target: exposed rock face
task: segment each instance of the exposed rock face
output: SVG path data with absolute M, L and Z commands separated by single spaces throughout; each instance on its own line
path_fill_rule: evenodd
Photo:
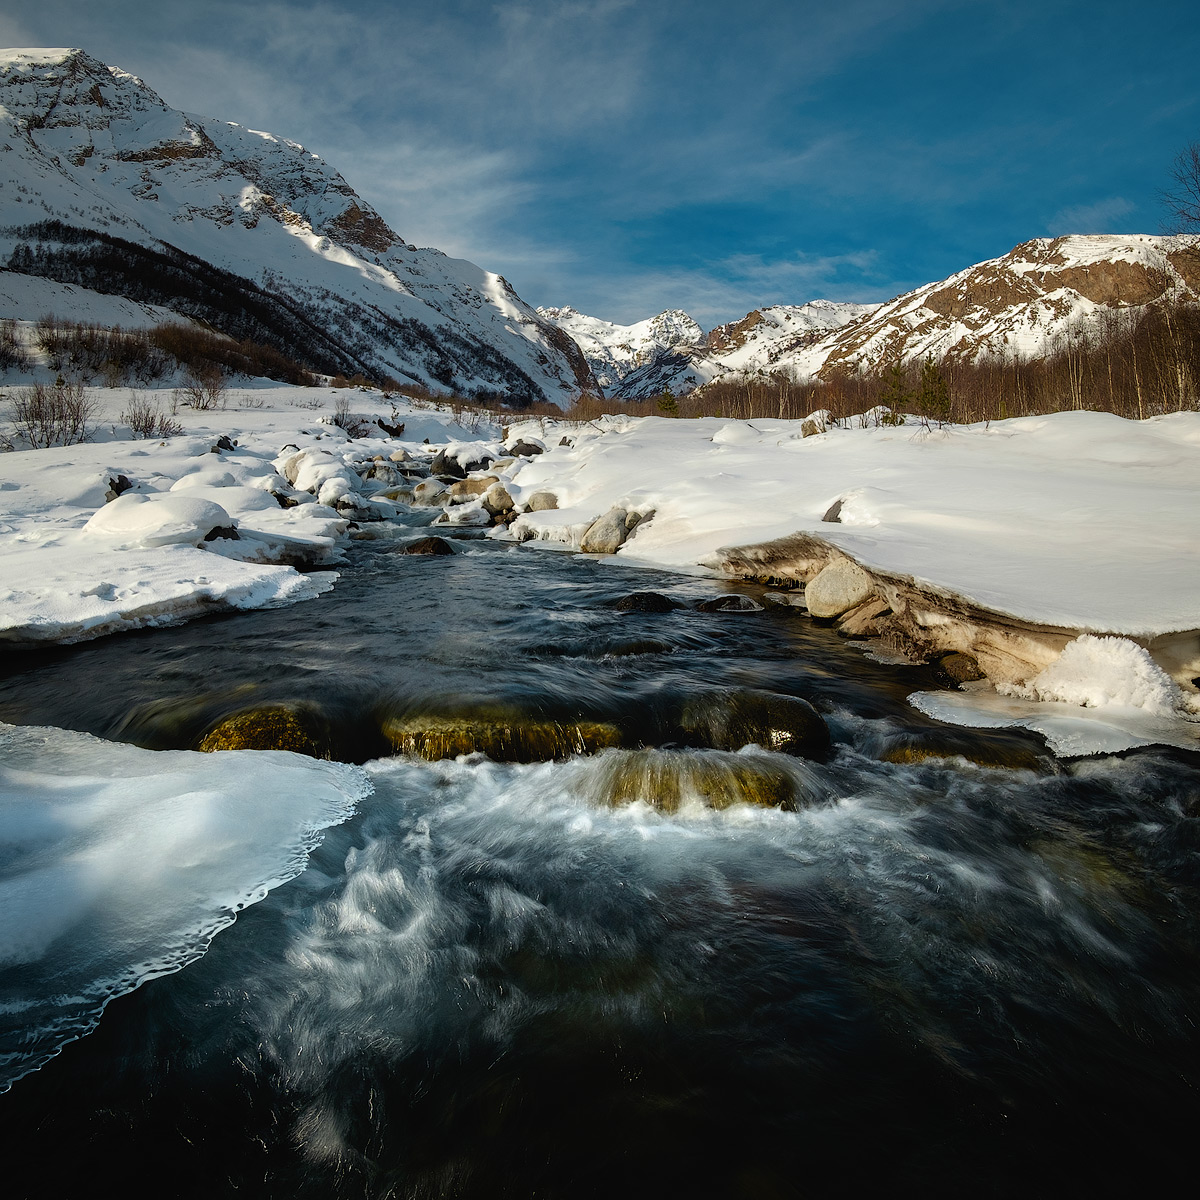
M 532 512 L 554 510 L 558 508 L 557 496 L 550 492 L 543 491 L 532 494 L 526 510 Z
M 848 559 L 841 559 L 828 563 L 806 587 L 805 595 L 807 606 L 812 616 L 825 619 L 835 618 L 862 604 L 872 597 L 875 589 L 872 577 L 855 563 Z
M 871 570 L 872 589 L 890 611 L 875 618 L 876 632 L 886 649 L 919 662 L 939 660 L 955 651 L 972 657 L 982 675 L 994 683 L 1024 685 L 1059 658 L 1065 646 L 1079 635 L 1080 630 L 1042 624 L 992 612 L 964 598 L 933 587 L 916 583 L 911 577 Z M 768 584 L 789 586 L 809 581 L 804 597 L 811 603 L 813 581 L 831 562 L 846 561 L 842 551 L 809 534 L 797 534 L 770 542 L 722 550 L 723 569 L 733 577 Z M 1153 660 L 1177 682 L 1188 689 L 1200 669 L 1200 655 L 1196 630 L 1141 639 L 1130 638 L 1147 649 Z

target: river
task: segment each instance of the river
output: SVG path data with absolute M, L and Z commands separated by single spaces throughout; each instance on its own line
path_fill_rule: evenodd
M 761 591 L 468 538 L 449 557 L 402 556 L 391 542 L 358 542 L 334 591 L 294 608 L 226 616 L 6 658 L 0 670 L 0 721 L 74 729 L 156 750 L 192 748 L 222 718 L 256 705 L 288 704 L 306 713 L 337 758 L 364 764 L 375 791 L 312 852 L 305 870 L 244 910 L 189 964 L 110 1001 L 98 1026 L 0 1095 L 9 1195 L 76 1196 L 104 1187 L 131 1195 L 350 1197 L 800 1196 L 886 1186 L 932 1194 L 1072 1194 L 1155 1187 L 1190 1167 L 1200 1073 L 1200 760 L 1168 749 L 1057 763 L 1031 733 L 947 728 L 908 707 L 907 693 L 938 686 L 931 669 L 886 663 L 788 611 L 700 612 L 694 603 L 726 591 L 759 598 Z M 554 762 L 500 763 L 477 756 L 432 763 L 390 754 L 384 728 L 427 714 L 612 725 L 626 747 Z M 692 701 L 748 692 L 805 698 L 825 717 L 833 749 L 813 761 L 754 750 L 738 755 L 680 741 L 677 714 Z M 782 782 L 784 805 L 713 808 L 692 801 L 688 780 L 744 767 Z M 652 588 L 687 605 L 670 612 L 619 612 L 616 600 Z M 665 812 L 644 791 L 683 778 Z

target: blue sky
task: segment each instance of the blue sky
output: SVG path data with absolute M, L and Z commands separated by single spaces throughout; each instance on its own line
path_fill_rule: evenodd
M 761 305 L 816 298 L 881 300 L 1037 237 L 1067 232 L 1158 232 L 1166 216 L 1157 198 L 1175 154 L 1200 132 L 1200 5 L 1153 0 L 1142 3 L 918 0 L 674 1 L 485 2 L 270 1 L 6 0 L 0 16 L 0 45 L 78 46 L 141 77 L 175 107 L 283 134 L 324 156 L 406 238 L 499 270 L 531 304 L 566 304 L 610 320 L 629 323 L 669 307 L 686 308 L 705 328 Z

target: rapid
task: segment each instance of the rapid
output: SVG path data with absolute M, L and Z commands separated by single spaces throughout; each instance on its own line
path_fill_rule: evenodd
M 0 721 L 102 737 L 126 789 L 83 817 L 55 793 L 66 834 L 40 823 L 49 802 L 37 762 L 69 760 L 74 776 L 96 775 L 102 752 L 65 733 L 34 747 L 9 734 L 7 832 L 0 844 L 0 889 L 43 872 L 5 919 L 47 931 L 33 950 L 12 931 L 0 943 L 0 1048 L 9 1065 L 0 1117 L 10 1195 L 79 1196 L 103 1180 L 125 1195 L 326 1197 L 798 1196 L 885 1185 L 938 1194 L 1071 1194 L 1161 1183 L 1190 1168 L 1200 1057 L 1200 758 L 1176 749 L 1057 761 L 1033 733 L 943 726 L 907 705 L 908 693 L 940 687 L 932 668 L 885 662 L 785 609 L 702 612 L 696 602 L 727 592 L 758 599 L 762 591 L 462 536 L 450 557 L 404 556 L 392 540 L 359 541 L 335 590 L 294 608 L 218 617 L 5 658 L 0 670 Z M 389 728 L 498 721 L 616 730 L 598 752 L 505 763 L 477 753 L 431 761 L 395 751 Z M 711 744 L 679 715 L 747 694 L 807 700 L 829 727 L 829 750 L 809 757 Z M 141 754 L 190 752 L 226 717 L 273 704 L 301 713 L 338 775 L 274 751 L 171 757 L 172 770 L 209 772 L 157 794 Z M 651 588 L 682 605 L 668 612 L 619 611 L 617 600 Z M 124 837 L 111 834 L 121 793 L 143 805 Z M 84 860 L 95 890 L 63 896 Z

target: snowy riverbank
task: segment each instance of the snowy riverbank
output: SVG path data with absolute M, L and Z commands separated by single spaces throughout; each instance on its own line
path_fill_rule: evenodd
M 334 570 L 354 517 L 387 518 L 399 510 L 362 483 L 359 470 L 376 455 L 428 450 L 423 441 L 440 443 L 495 434 L 490 423 L 471 430 L 457 424 L 449 411 L 385 401 L 376 393 L 273 386 L 230 389 L 225 407 L 204 411 L 172 406 L 172 390 L 88 389 L 97 409 L 95 440 L 81 444 L 0 454 L 0 641 L 19 644 L 77 641 L 125 629 L 179 621 L 221 609 L 274 607 L 316 597 L 334 584 Z M 184 430 L 175 437 L 136 440 L 122 417 L 134 397 L 155 406 Z M 354 412 L 406 427 L 399 440 L 374 425 L 371 436 L 353 440 L 331 420 L 338 398 L 348 399 Z M 327 464 L 315 496 L 281 474 L 289 455 L 307 449 Z
M 1097 737 L 1096 746 L 1164 740 L 1193 746 L 1200 668 L 1200 541 L 1195 525 L 1200 459 L 1200 413 L 1180 413 L 1141 422 L 1075 411 L 973 427 L 882 426 L 869 422 L 817 432 L 803 422 L 604 418 L 597 422 L 522 421 L 508 429 L 508 445 L 527 438 L 546 451 L 489 467 L 514 512 L 491 513 L 484 483 L 446 492 L 431 478 L 421 499 L 445 506 L 448 525 L 494 525 L 492 536 L 579 550 L 598 521 L 620 515 L 615 562 L 802 585 L 829 562 L 849 559 L 865 568 L 893 639 L 929 652 L 966 651 L 1009 697 L 939 706 L 942 720 L 1029 724 L 1046 716 L 1049 702 L 1116 721 L 1125 732 Z M 223 410 L 176 409 L 182 435 L 136 441 L 121 419 L 133 392 L 93 389 L 100 411 L 95 442 L 0 455 L 0 639 L 16 645 L 82 640 L 123 629 L 175 622 L 220 609 L 273 607 L 311 598 L 332 587 L 347 539 L 389 529 L 438 447 L 485 444 L 498 455 L 504 430 L 487 420 L 460 425 L 452 412 L 359 391 L 271 386 L 230 390 Z M 1101 638 L 1069 688 L 1038 682 L 1081 633 Z M 339 400 L 365 419 L 355 439 L 331 421 Z M 1152 683 L 1131 699 L 1122 681 L 1136 666 Z M 168 412 L 172 395 L 165 389 L 137 394 Z M 1084 743 L 1073 736 L 1059 741 L 1065 753 Z

